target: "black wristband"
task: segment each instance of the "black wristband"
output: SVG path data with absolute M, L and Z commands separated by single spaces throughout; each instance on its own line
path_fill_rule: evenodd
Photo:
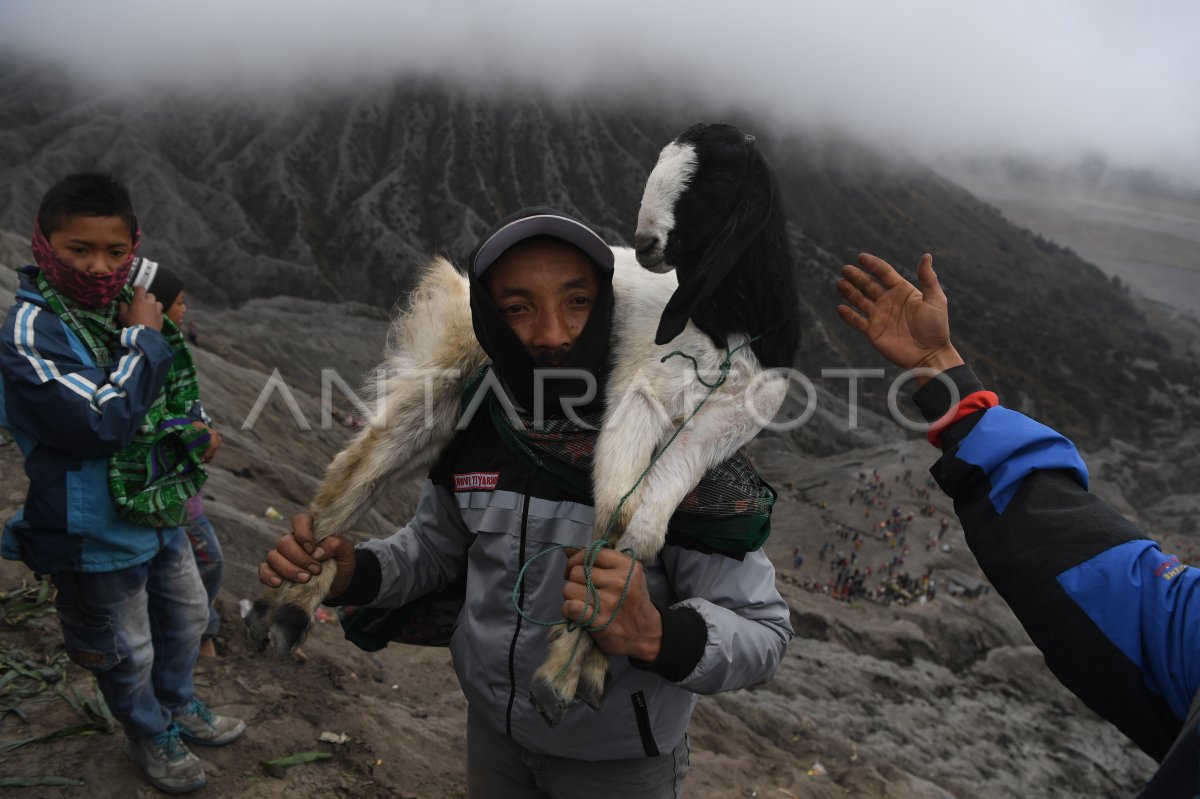
M 707 642 L 707 625 L 700 613 L 692 608 L 684 606 L 673 608 L 659 608 L 662 621 L 662 638 L 658 656 L 651 662 L 628 657 L 634 667 L 655 673 L 672 682 L 681 681 L 694 671 L 702 658 Z
M 948 378 L 956 388 L 958 401 L 970 394 L 984 389 L 983 385 L 967 363 L 953 367 L 930 379 L 912 395 L 912 399 L 927 422 L 933 423 L 950 411 L 953 397 L 949 388 L 945 381 Z
M 329 606 L 356 606 L 368 604 L 378 596 L 382 582 L 381 565 L 376 554 L 367 548 L 355 547 L 356 558 L 354 572 L 349 587 L 338 596 L 329 598 L 323 603 Z

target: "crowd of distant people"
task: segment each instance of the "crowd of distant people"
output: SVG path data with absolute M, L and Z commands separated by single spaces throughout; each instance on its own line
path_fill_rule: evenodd
M 940 516 L 936 527 L 925 532 L 924 551 L 951 551 L 943 539 L 950 527 L 950 520 L 929 500 L 936 483 L 929 477 L 920 485 L 914 485 L 911 467 L 888 480 L 875 468 L 857 473 L 858 483 L 847 496 L 847 506 L 863 505 L 865 529 L 859 529 L 825 515 L 826 522 L 832 526 L 832 539 L 824 540 L 817 553 L 820 570 L 829 576 L 801 576 L 797 583 L 805 590 L 826 595 L 841 602 L 860 599 L 887 604 L 905 604 L 930 601 L 938 595 L 937 579 L 929 568 L 915 575 L 905 568 L 911 553 L 909 538 L 919 520 Z M 871 564 L 863 563 L 863 550 L 868 539 L 884 545 L 892 554 L 884 560 Z M 895 494 L 907 488 L 907 501 L 921 503 L 915 512 L 905 512 L 897 502 L 904 501 Z M 806 557 L 799 546 L 792 553 L 792 569 L 802 569 Z M 951 593 L 973 595 L 975 588 L 952 585 Z M 829 511 L 829 501 L 821 500 L 817 505 L 822 510 Z

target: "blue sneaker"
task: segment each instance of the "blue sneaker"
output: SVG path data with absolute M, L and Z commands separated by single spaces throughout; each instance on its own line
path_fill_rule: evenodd
M 214 714 L 200 699 L 194 698 L 186 713 L 175 717 L 174 722 L 179 728 L 180 735 L 189 742 L 205 746 L 223 746 L 236 740 L 245 732 L 246 724 L 241 720 L 233 717 Z
M 163 792 L 177 794 L 196 790 L 206 785 L 207 779 L 199 759 L 187 749 L 180 738 L 180 728 L 173 724 L 169 729 L 155 736 L 125 740 L 125 754 L 140 769 L 151 784 Z

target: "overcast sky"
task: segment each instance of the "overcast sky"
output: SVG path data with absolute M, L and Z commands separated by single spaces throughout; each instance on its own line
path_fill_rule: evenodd
M 0 48 L 13 55 L 61 60 L 82 75 L 127 89 L 201 87 L 283 93 L 314 78 L 337 82 L 399 74 L 435 75 L 475 85 L 499 79 L 543 84 L 562 92 L 662 90 L 664 83 L 721 103 L 739 102 L 777 122 L 841 126 L 878 144 L 915 148 L 925 158 L 950 153 L 1015 151 L 1066 157 L 1091 149 L 1122 165 L 1147 166 L 1200 186 L 1200 0 L 985 0 L 891 0 L 820 2 L 607 0 L 587 3 L 564 0 L 508 0 L 502 3 L 401 0 L 314 2 L 305 0 L 170 2 L 158 0 L 0 0 Z

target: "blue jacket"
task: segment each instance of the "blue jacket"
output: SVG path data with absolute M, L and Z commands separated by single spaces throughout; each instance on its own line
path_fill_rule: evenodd
M 942 432 L 943 455 L 930 471 L 953 500 L 970 548 L 987 576 L 1045 656 L 1045 662 L 1063 684 L 1162 765 L 1139 797 L 1196 797 L 1200 786 L 1200 747 L 1195 700 L 1200 683 L 1200 569 L 1183 565 L 1107 504 L 1088 492 L 1088 471 L 1070 441 L 1053 430 L 1007 408 L 991 407 L 962 419 Z M 934 379 L 913 396 L 927 419 L 939 419 L 949 408 L 949 392 Z M 962 398 L 983 388 L 969 367 L 960 366 L 947 371 Z
M 108 457 L 129 444 L 165 380 L 173 358 L 172 348 L 158 331 L 139 325 L 122 331 L 117 361 L 108 373 L 97 367 L 85 346 L 49 308 L 34 284 L 35 267 L 23 268 L 15 303 L 0 328 L 0 425 L 9 429 L 25 457 L 25 469 L 30 483 L 24 507 L 4 528 L 2 557 L 22 560 L 37 573 L 50 574 L 65 571 L 105 572 L 129 567 L 150 559 L 162 544 L 164 531 L 119 520 L 108 485 Z

